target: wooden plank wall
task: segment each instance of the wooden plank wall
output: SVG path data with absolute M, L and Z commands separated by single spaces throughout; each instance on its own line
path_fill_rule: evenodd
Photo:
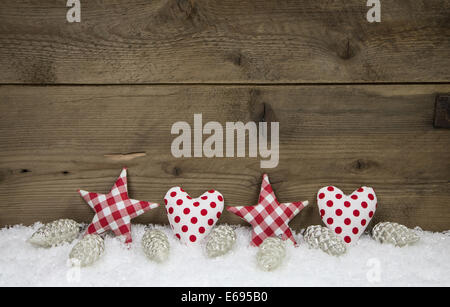
M 181 185 L 194 196 L 214 187 L 222 192 L 228 205 L 250 205 L 256 203 L 262 172 L 268 172 L 280 201 L 310 200 L 311 204 L 290 223 L 297 230 L 320 222 L 315 196 L 320 187 L 333 183 L 349 193 L 361 185 L 374 186 L 380 203 L 373 222 L 389 220 L 434 231 L 450 230 L 450 130 L 433 128 L 435 95 L 450 92 L 450 2 L 445 0 L 382 0 L 382 23 L 367 23 L 365 0 L 330 1 L 326 0 L 230 0 L 82 1 L 82 22 L 67 24 L 65 1 L 47 0 L 3 0 L 0 5 L 0 226 L 41 221 L 45 222 L 64 217 L 89 222 L 94 214 L 76 193 L 77 188 L 106 193 L 125 164 L 129 167 L 130 194 L 135 198 L 160 202 L 170 186 Z M 193 113 L 203 113 L 203 121 L 258 121 L 265 119 L 280 122 L 280 162 L 278 168 L 262 170 L 256 158 L 174 158 L 170 152 L 172 124 L 178 121 L 193 122 Z M 135 219 L 141 223 L 167 223 L 166 212 L 161 208 Z M 222 222 L 243 223 L 237 218 L 225 212 Z

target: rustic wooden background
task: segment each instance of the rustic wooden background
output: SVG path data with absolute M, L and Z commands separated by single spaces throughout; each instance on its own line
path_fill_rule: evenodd
M 253 205 L 257 199 L 262 171 L 256 158 L 216 159 L 198 158 L 176 159 L 171 156 L 171 125 L 179 119 L 193 123 L 193 113 L 202 113 L 204 121 L 280 121 L 280 165 L 267 171 L 280 201 L 310 200 L 311 204 L 291 222 L 295 230 L 320 221 L 315 199 L 319 187 L 333 183 L 348 193 L 362 185 L 375 187 L 380 204 L 373 222 L 388 220 L 435 231 L 450 230 L 450 130 L 433 127 L 436 95 L 450 93 L 450 2 L 446 0 L 382 0 L 382 23 L 366 22 L 366 0 L 216 0 L 96 0 L 82 1 L 82 23 L 67 24 L 65 0 L 1 0 L 0 5 L 0 226 L 49 221 L 64 217 L 89 222 L 94 214 L 75 191 L 80 188 L 98 192 L 107 192 L 125 164 L 129 167 L 130 193 L 134 198 L 159 202 L 171 186 L 182 185 L 193 197 L 210 188 L 221 190 L 228 205 Z M 141 223 L 164 223 L 168 220 L 162 207 L 135 220 Z M 222 222 L 242 223 L 237 217 L 225 212 Z

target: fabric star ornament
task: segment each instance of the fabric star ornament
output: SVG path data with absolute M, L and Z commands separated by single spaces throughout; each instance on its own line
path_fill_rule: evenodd
M 253 226 L 252 238 L 251 245 L 258 246 L 268 237 L 281 237 L 282 240 L 291 240 L 297 247 L 297 243 L 294 238 L 291 230 L 288 224 L 302 209 L 308 205 L 308 201 L 288 203 L 279 203 L 274 193 L 267 174 L 264 174 L 261 187 L 258 204 L 251 206 L 246 206 L 228 207 L 227 210 L 237 215 L 249 223 Z
M 82 190 L 78 191 L 84 199 L 96 213 L 91 224 L 88 227 L 85 233 L 85 236 L 89 234 L 102 234 L 109 230 L 113 231 L 116 236 L 125 236 L 127 244 L 132 242 L 131 229 L 131 220 L 151 209 L 158 207 L 159 204 L 149 202 L 130 199 L 128 195 L 127 182 L 127 169 L 124 168 L 111 190 L 108 194 L 93 193 Z

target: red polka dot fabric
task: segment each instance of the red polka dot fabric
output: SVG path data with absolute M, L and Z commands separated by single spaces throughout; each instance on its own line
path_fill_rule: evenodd
M 199 198 L 193 198 L 180 187 L 172 187 L 166 194 L 164 200 L 169 222 L 176 237 L 183 243 L 190 245 L 200 243 L 209 233 L 221 216 L 224 206 L 224 199 L 221 193 L 214 190 L 210 190 L 201 195 Z
M 264 174 L 261 186 L 258 205 L 252 206 L 244 206 L 228 207 L 227 210 L 235 214 L 245 220 L 253 226 L 252 238 L 251 245 L 255 246 L 259 246 L 266 238 L 275 236 L 285 240 L 291 240 L 297 247 L 297 243 L 288 224 L 302 209 L 308 205 L 308 201 L 288 203 L 279 203 L 272 188 L 267 174 Z
M 317 201 L 321 217 L 326 226 L 337 234 L 348 244 L 356 242 L 364 231 L 374 215 L 377 205 L 377 199 L 374 190 L 369 187 L 361 187 L 348 196 L 344 194 L 341 190 L 333 186 L 328 186 L 319 190 L 317 197 Z

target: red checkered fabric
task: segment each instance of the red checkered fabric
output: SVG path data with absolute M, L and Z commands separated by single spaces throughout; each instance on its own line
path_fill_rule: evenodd
M 159 204 L 131 199 L 128 197 L 127 182 L 127 170 L 125 167 L 111 190 L 108 194 L 103 194 L 93 193 L 82 190 L 78 191 L 80 194 L 96 213 L 95 217 L 89 226 L 85 234 L 101 234 L 109 230 L 113 231 L 116 236 L 125 236 L 127 244 L 132 242 L 131 229 L 131 220 L 151 209 L 158 207 Z
M 284 203 L 279 203 L 274 193 L 267 174 L 264 174 L 263 177 L 258 204 L 254 206 L 246 206 L 228 207 L 227 210 L 237 215 L 251 224 L 253 227 L 252 239 L 251 244 L 258 247 L 267 237 L 277 236 L 284 240 L 290 239 L 297 247 L 297 243 L 294 238 L 291 230 L 288 225 L 291 219 L 295 217 L 304 207 L 308 205 L 307 201 L 302 202 Z

